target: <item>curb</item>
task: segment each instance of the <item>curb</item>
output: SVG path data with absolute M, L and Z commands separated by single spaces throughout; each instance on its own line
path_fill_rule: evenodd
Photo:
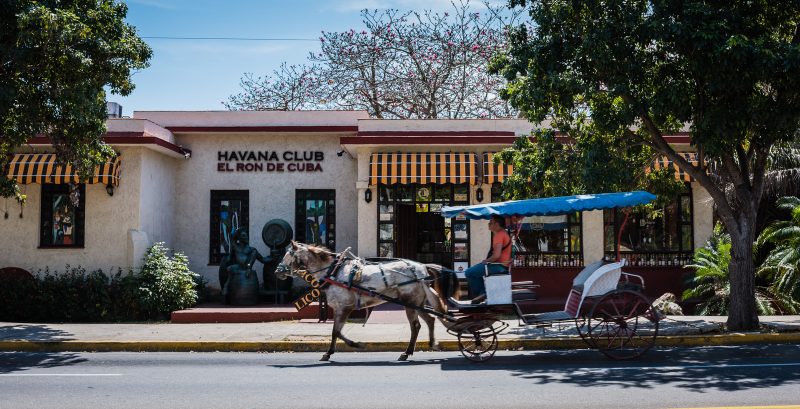
M 268 341 L 262 342 L 188 341 L 21 341 L 0 341 L 0 352 L 175 352 L 326 352 L 330 344 L 326 341 Z M 735 346 L 735 345 L 800 343 L 800 333 L 777 333 L 773 334 L 734 333 L 730 334 L 673 336 L 657 337 L 655 346 L 670 347 Z M 588 349 L 587 345 L 579 338 L 548 338 L 544 339 L 513 339 L 499 340 L 498 350 L 542 350 L 565 349 Z M 362 342 L 365 348 L 359 349 L 349 347 L 339 340 L 336 351 L 351 352 L 357 351 L 378 352 L 404 352 L 407 342 L 396 341 Z M 439 351 L 458 351 L 458 342 L 453 340 L 444 340 L 439 342 Z M 417 351 L 426 351 L 430 350 L 426 342 L 418 342 Z

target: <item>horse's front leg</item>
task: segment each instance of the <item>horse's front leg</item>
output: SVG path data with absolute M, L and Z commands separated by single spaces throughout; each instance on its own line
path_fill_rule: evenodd
M 405 310 L 411 329 L 411 337 L 407 349 L 398 359 L 400 361 L 405 361 L 409 356 L 413 355 L 419 331 L 421 327 L 418 317 L 419 313 L 415 309 L 406 307 Z
M 428 328 L 429 334 L 429 347 L 434 350 L 439 350 L 439 346 L 435 339 L 434 328 L 436 319 L 427 313 L 421 312 L 420 311 L 419 315 L 425 322 Z
M 341 308 L 334 308 L 335 313 L 334 316 L 334 321 L 330 346 L 328 351 L 322 356 L 321 361 L 328 361 L 330 357 L 335 351 L 337 339 L 341 339 L 349 346 L 356 348 L 363 348 L 363 344 L 351 341 L 343 335 L 341 331 L 347 319 L 352 311 L 352 307 L 345 307 Z

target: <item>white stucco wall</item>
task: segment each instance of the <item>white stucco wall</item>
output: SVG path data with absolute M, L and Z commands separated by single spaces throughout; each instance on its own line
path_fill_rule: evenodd
M 339 135 L 331 133 L 323 134 L 299 133 L 241 133 L 237 134 L 207 133 L 182 134 L 178 133 L 176 137 L 179 144 L 192 150 L 192 158 L 177 166 L 174 194 L 175 200 L 174 224 L 176 241 L 175 248 L 184 252 L 188 256 L 193 271 L 203 275 L 213 287 L 217 285 L 218 266 L 209 264 L 210 190 L 249 190 L 249 231 L 252 245 L 264 256 L 270 253 L 261 238 L 261 229 L 267 221 L 277 218 L 287 220 L 295 229 L 295 189 L 336 189 L 336 215 L 335 226 L 337 251 L 351 246 L 354 251 L 358 251 L 357 237 L 358 233 L 356 179 L 356 161 L 347 155 L 337 156 L 339 149 Z M 218 172 L 218 151 L 277 151 L 279 155 L 286 151 L 323 151 L 322 172 Z
M 130 264 L 137 268 L 141 266 L 143 256 L 147 248 L 157 242 L 163 242 L 167 248 L 173 249 L 176 244 L 174 230 L 174 217 L 176 210 L 176 199 L 175 182 L 177 170 L 180 165 L 186 159 L 179 159 L 163 155 L 150 149 L 137 149 L 138 162 L 136 160 L 138 179 L 138 222 L 135 228 L 129 232 L 128 255 Z
M 140 193 L 139 174 L 141 155 L 144 148 L 125 148 L 119 150 L 122 156 L 121 180 L 119 186 L 115 188 L 113 197 L 108 195 L 104 185 L 86 185 L 85 194 L 85 239 L 84 248 L 39 248 L 41 200 L 41 185 L 33 184 L 22 186 L 29 198 L 23 210 L 23 217 L 19 218 L 20 208 L 13 199 L 0 199 L 3 203 L 0 213 L 4 213 L 6 202 L 10 213 L 8 219 L 0 217 L 0 267 L 14 266 L 23 268 L 34 273 L 47 267 L 52 271 L 63 272 L 66 264 L 73 266 L 81 266 L 89 270 L 102 269 L 106 272 L 114 271 L 118 268 L 126 269 L 130 267 L 128 251 L 128 230 L 138 229 L 139 207 L 135 205 L 138 201 Z

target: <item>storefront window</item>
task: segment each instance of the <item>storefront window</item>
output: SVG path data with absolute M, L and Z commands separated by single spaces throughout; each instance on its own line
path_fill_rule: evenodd
M 324 246 L 335 252 L 335 190 L 296 190 L 296 205 L 295 220 L 296 224 L 295 233 L 296 240 L 308 244 L 314 244 Z
M 442 206 L 453 204 L 467 204 L 469 200 L 469 185 L 435 184 L 411 184 L 409 185 L 381 185 L 377 186 L 378 196 L 378 257 L 401 257 L 427 263 L 432 263 L 465 268 L 469 261 L 469 224 L 465 218 L 445 219 L 441 217 Z
M 210 228 L 211 234 L 209 260 L 209 265 L 218 265 L 224 256 L 230 253 L 231 246 L 231 238 L 235 230 L 241 228 L 248 228 L 249 224 L 249 190 L 211 190 L 211 219 Z
M 630 266 L 682 266 L 691 261 L 693 249 L 692 210 L 690 193 L 681 195 L 672 202 L 663 207 L 648 211 L 643 209 L 629 211 L 614 209 L 604 211 L 604 229 L 606 258 L 612 260 L 616 258 L 616 245 L 618 237 L 620 242 L 620 257 L 627 259 Z
M 40 247 L 84 247 L 85 185 L 78 185 L 77 190 L 79 197 L 79 204 L 75 207 L 70 198 L 70 184 L 42 184 L 42 195 L 40 223 Z
M 518 267 L 575 267 L 583 265 L 582 248 L 582 241 L 581 214 L 577 212 L 569 215 L 537 216 L 526 217 L 513 224 L 508 220 L 509 228 L 518 232 L 517 239 L 514 244 L 514 265 Z M 491 202 L 503 201 L 502 194 L 502 183 L 493 183 L 491 187 Z
M 518 229 L 518 239 L 515 243 L 515 265 L 526 267 L 562 267 L 579 266 L 583 264 L 582 258 L 581 227 L 581 214 L 578 212 L 568 215 L 540 216 L 524 217 L 518 224 L 510 226 L 514 229 Z

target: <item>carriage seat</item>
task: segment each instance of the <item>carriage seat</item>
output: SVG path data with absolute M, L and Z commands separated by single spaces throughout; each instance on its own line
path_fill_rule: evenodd
M 584 288 L 584 285 L 587 280 L 595 271 L 606 263 L 601 259 L 590 264 L 584 267 L 578 275 L 573 279 L 572 288 L 573 289 L 579 292 L 582 292 Z
M 512 288 L 510 267 L 501 263 L 486 263 L 485 267 L 484 280 L 486 295 L 486 305 L 507 304 L 512 304 Z M 504 267 L 504 271 L 494 272 L 489 272 L 489 265 L 500 265 Z
M 621 270 L 625 263 L 625 259 L 619 262 L 605 263 L 601 261 L 593 263 L 585 267 L 573 281 L 573 287 L 570 291 L 563 310 L 536 314 L 528 314 L 522 315 L 523 322 L 530 324 L 552 321 L 568 320 L 578 318 L 581 314 L 582 307 L 586 298 L 599 296 L 616 289 L 622 275 Z

